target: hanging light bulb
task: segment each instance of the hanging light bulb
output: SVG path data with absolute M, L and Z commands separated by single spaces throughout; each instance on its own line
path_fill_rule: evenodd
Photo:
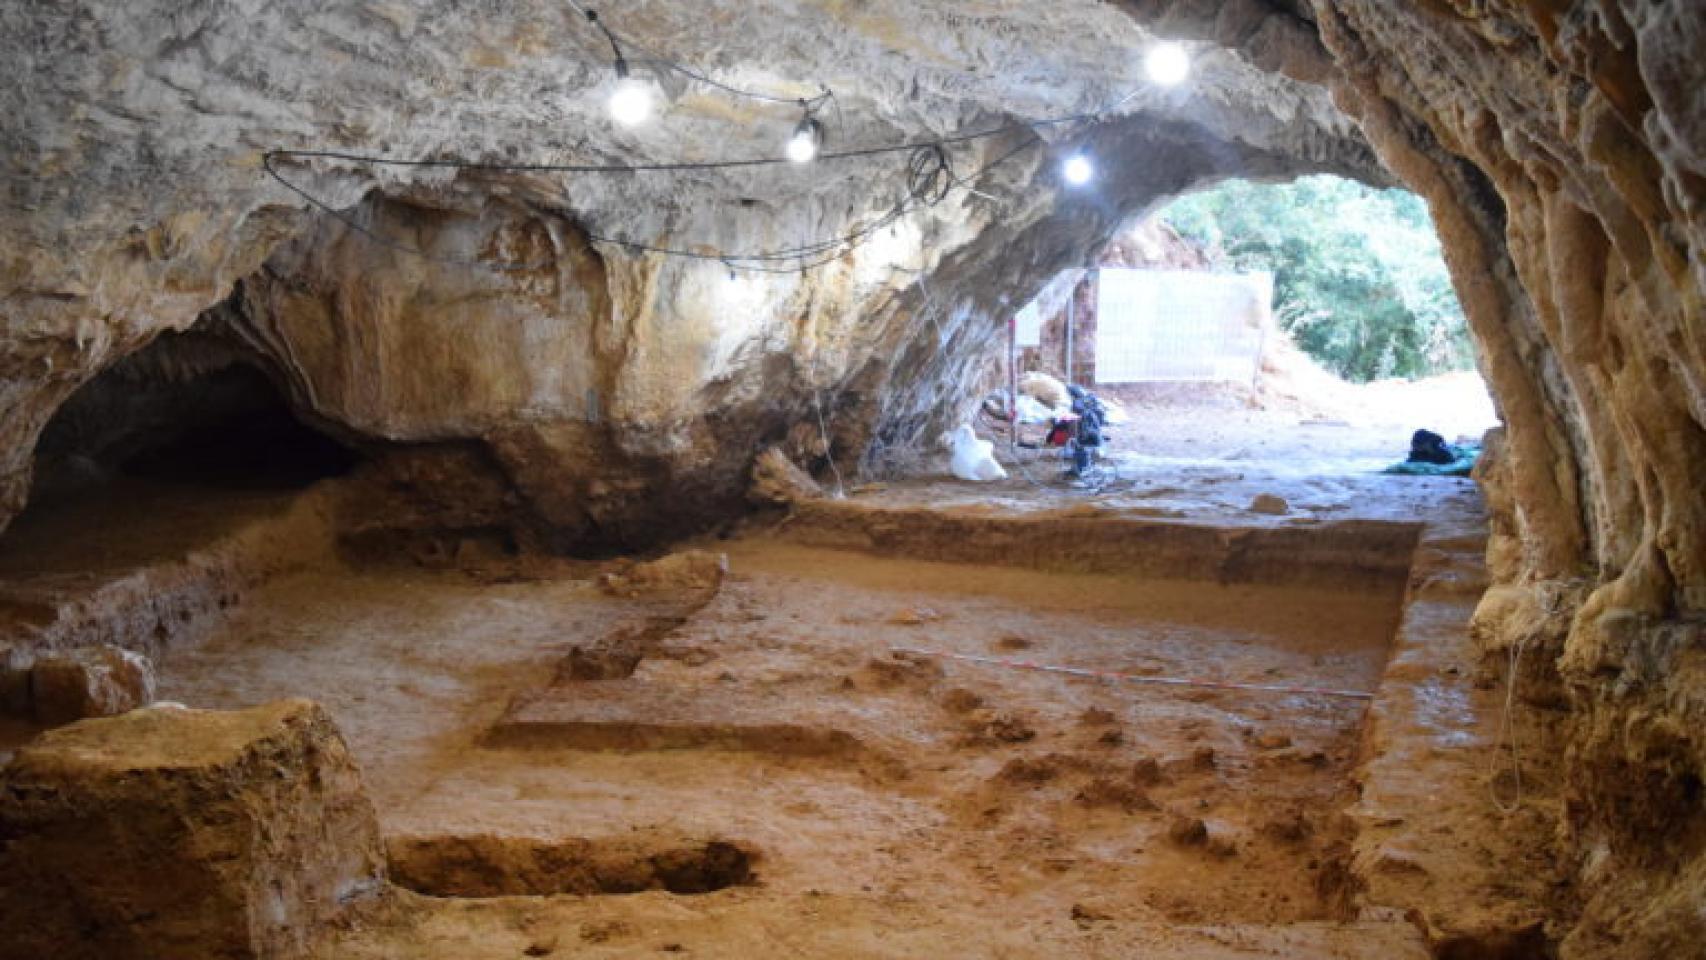
M 789 160 L 796 163 L 808 163 L 815 159 L 820 151 L 824 140 L 824 131 L 822 126 L 812 115 L 808 106 L 806 112 L 794 129 L 786 145 L 786 153 Z
M 1081 186 L 1088 183 L 1094 177 L 1094 168 L 1089 159 L 1081 153 L 1076 153 L 1065 160 L 1062 166 L 1062 177 L 1070 186 Z
M 1151 47 L 1145 58 L 1145 69 L 1151 80 L 1159 85 L 1166 86 L 1175 86 L 1184 81 L 1189 74 L 1190 66 L 1190 59 L 1183 46 L 1174 42 L 1160 42 Z
M 620 126 L 633 127 L 643 124 L 650 118 L 653 107 L 652 91 L 646 83 L 639 78 L 631 76 L 626 60 L 618 59 L 614 62 L 618 80 L 608 102 L 608 108 L 611 116 Z

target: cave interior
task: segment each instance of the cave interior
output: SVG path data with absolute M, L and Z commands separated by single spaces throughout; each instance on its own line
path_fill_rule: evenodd
M 0 538 L 0 958 L 502 958 L 581 955 L 1706 958 L 1706 65 L 1706 13 L 1695 0 L 1263 0 L 691 3 L 138 1 L 121 5 L 14 5 L 0 11 L 0 53 L 15 68 L 0 93 Z M 1068 485 L 979 408 L 1005 382 L 1011 314 L 1173 200 L 1233 178 L 1278 183 L 1317 173 L 1416 192 L 1430 211 L 1496 415 L 1471 478 L 1383 476 L 1365 468 L 1367 434 L 1229 407 L 1132 409 L 1115 483 Z M 950 477 L 946 434 L 979 423 L 1009 475 L 985 485 Z

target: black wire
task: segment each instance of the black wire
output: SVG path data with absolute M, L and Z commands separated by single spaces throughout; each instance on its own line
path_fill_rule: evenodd
M 571 0 L 571 4 L 577 7 L 584 16 L 586 20 L 594 25 L 603 35 L 611 47 L 615 62 L 618 66 L 618 72 L 622 72 L 620 65 L 625 63 L 623 52 L 613 32 L 600 21 L 596 11 L 582 8 Z
M 707 161 L 683 161 L 656 163 L 583 164 L 496 162 L 449 159 L 396 158 L 329 150 L 274 149 L 266 152 L 265 157 L 296 159 L 328 159 L 383 166 L 456 169 L 496 172 L 603 174 L 628 174 L 732 169 L 793 164 L 794 160 L 779 156 Z M 932 147 L 946 147 L 1021 131 L 1101 118 L 1102 110 L 1009 123 L 972 132 L 939 138 L 821 152 L 817 160 L 859 159 Z
M 659 56 L 631 39 L 621 41 L 628 49 L 641 51 L 649 56 L 640 59 L 625 58 L 616 34 L 606 26 L 595 11 L 584 6 L 576 0 L 568 0 L 569 4 L 600 31 L 611 46 L 617 61 L 646 64 L 678 73 L 691 79 L 722 90 L 730 94 L 753 100 L 776 103 L 792 103 L 801 102 L 799 97 L 784 97 L 750 91 L 724 83 L 675 61 Z M 815 106 L 831 96 L 826 86 L 823 93 L 807 101 Z
M 928 194 L 910 193 L 875 221 L 850 233 L 800 246 L 754 254 L 709 254 L 680 247 L 662 247 L 592 234 L 588 239 L 664 256 L 691 257 L 738 263 L 763 263 L 767 261 L 786 261 L 834 251 L 833 255 L 801 268 L 769 269 L 769 273 L 798 273 L 828 263 L 861 246 L 874 234 L 922 206 L 933 206 L 954 189 L 971 184 L 1025 150 L 1042 142 L 1041 135 L 1030 138 L 963 177 L 952 177 L 932 199 Z M 941 153 L 944 165 L 948 155 Z M 745 269 L 764 269 L 747 265 Z
M 724 91 L 733 95 L 757 101 L 781 104 L 794 104 L 804 102 L 814 107 L 833 97 L 827 89 L 812 98 L 788 97 L 759 93 L 738 88 L 714 79 L 707 75 L 691 69 L 679 63 L 660 58 L 646 58 L 629 61 L 633 63 L 647 64 L 681 74 L 695 81 Z
M 1043 142 L 1040 137 L 1033 136 L 967 176 L 945 180 L 939 192 L 932 197 L 921 192 L 909 192 L 902 200 L 871 224 L 847 234 L 797 247 L 748 255 L 723 253 L 709 254 L 689 249 L 657 246 L 589 233 L 590 241 L 624 246 L 630 250 L 687 258 L 719 261 L 727 265 L 760 272 L 783 273 L 801 272 L 830 263 L 867 242 L 871 236 L 920 206 L 936 204 L 954 188 L 968 185 L 1025 150 Z M 752 265 L 762 263 L 818 257 L 826 253 L 831 254 L 798 267 L 778 268 Z M 945 167 L 947 155 L 938 149 L 937 153 Z M 927 178 L 926 185 L 936 181 Z
M 971 137 L 952 138 L 913 145 L 903 199 L 872 223 L 852 232 L 798 246 L 747 253 L 715 253 L 649 244 L 588 232 L 589 242 L 619 245 L 630 251 L 704 260 L 714 260 L 739 269 L 771 273 L 801 273 L 832 262 L 864 244 L 870 236 L 918 207 L 939 203 L 953 188 L 968 185 L 1022 151 L 1044 141 L 1032 131 L 1033 136 L 966 177 L 954 177 L 944 146 L 951 142 L 967 142 Z M 488 269 L 501 272 L 526 272 L 550 267 L 550 261 L 508 262 L 442 257 L 391 239 L 364 225 L 347 211 L 335 208 L 284 176 L 273 163 L 281 157 L 313 157 L 391 165 L 497 171 L 608 173 L 625 168 L 587 165 L 502 164 L 459 161 L 389 160 L 331 151 L 297 151 L 275 150 L 263 154 L 263 169 L 269 176 L 316 208 L 336 218 L 352 230 L 382 246 L 440 264 Z M 829 158 L 877 155 L 896 151 L 893 146 L 822 155 Z M 728 161 L 672 165 L 688 169 L 717 168 Z M 769 265 L 780 262 L 808 260 L 784 269 Z M 1031 129 L 1016 123 L 1000 129 Z
M 860 159 L 908 151 L 902 200 L 870 225 L 850 233 L 794 247 L 747 254 L 712 253 L 647 244 L 590 233 L 590 242 L 619 245 L 631 251 L 715 261 L 740 269 L 777 273 L 799 273 L 829 263 L 862 245 L 871 235 L 919 206 L 939 204 L 955 187 L 966 186 L 1022 150 L 1042 142 L 1037 128 L 1095 119 L 1136 96 L 1135 90 L 1103 110 L 1013 122 L 973 132 L 934 139 L 821 152 L 818 160 Z M 526 271 L 548 267 L 548 262 L 526 263 L 482 261 L 441 257 L 384 236 L 285 177 L 274 164 L 278 160 L 333 160 L 365 165 L 519 173 L 621 174 L 737 169 L 793 163 L 788 157 L 764 157 L 711 161 L 612 164 L 502 163 L 450 159 L 392 158 L 341 151 L 274 149 L 263 153 L 263 168 L 268 175 L 311 205 L 376 243 L 436 263 L 504 271 Z M 945 148 L 1023 130 L 1032 137 L 967 177 L 955 177 Z M 826 85 L 817 97 L 806 99 L 777 97 L 736 88 L 666 59 L 654 58 L 648 61 L 736 95 L 775 103 L 800 103 L 809 119 L 827 102 L 836 108 L 839 126 L 845 128 L 838 99 Z M 566 0 L 608 40 L 618 65 L 626 63 L 619 39 L 594 12 L 575 0 Z M 803 261 L 814 260 L 784 269 L 763 265 L 792 260 Z M 644 51 L 639 45 L 629 42 L 628 47 Z
M 316 208 L 339 221 L 347 228 L 383 247 L 411 255 L 424 261 L 446 265 L 491 270 L 499 272 L 531 272 L 552 266 L 554 261 L 539 261 L 530 263 L 476 260 L 465 258 L 444 257 L 432 254 L 418 247 L 393 240 L 361 223 L 349 211 L 336 208 L 286 178 L 272 166 L 273 151 L 263 155 L 263 168 L 275 180 Z

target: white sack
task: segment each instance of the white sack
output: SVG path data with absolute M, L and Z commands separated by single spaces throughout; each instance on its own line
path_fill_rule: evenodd
M 964 480 L 982 482 L 1005 479 L 1007 475 L 1005 471 L 993 457 L 993 443 L 977 438 L 970 424 L 963 424 L 948 435 L 947 440 L 952 452 L 951 471 L 957 477 Z

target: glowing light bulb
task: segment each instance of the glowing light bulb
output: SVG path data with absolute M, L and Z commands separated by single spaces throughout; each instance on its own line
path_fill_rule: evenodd
M 786 153 L 789 160 L 796 163 L 806 163 L 815 159 L 820 151 L 823 138 L 823 131 L 821 126 L 815 119 L 808 116 L 802 119 L 795 128 L 786 145 Z
M 1190 66 L 1190 59 L 1186 51 L 1180 44 L 1172 42 L 1164 42 L 1154 45 L 1148 52 L 1145 59 L 1145 69 L 1152 81 L 1163 86 L 1174 86 L 1184 81 L 1189 74 Z
M 634 127 L 645 123 L 651 116 L 653 109 L 653 99 L 651 89 L 637 77 L 626 76 L 619 80 L 607 103 L 611 117 L 619 124 L 625 127 Z
M 1076 186 L 1081 186 L 1088 183 L 1094 177 L 1094 168 L 1088 158 L 1081 154 L 1074 154 L 1065 161 L 1062 167 L 1062 176 L 1069 185 Z

